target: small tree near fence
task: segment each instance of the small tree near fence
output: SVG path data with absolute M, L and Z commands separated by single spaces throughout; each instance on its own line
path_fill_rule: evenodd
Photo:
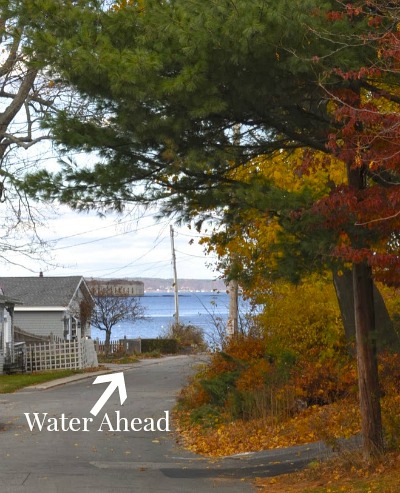
M 91 282 L 90 287 L 93 296 L 95 300 L 95 305 L 92 314 L 91 321 L 91 325 L 100 330 L 105 331 L 105 354 L 107 355 L 110 350 L 110 340 L 113 327 L 122 320 L 133 322 L 144 318 L 144 309 L 138 298 L 128 296 L 121 291 L 116 290 L 114 285 L 109 285 L 103 282 L 99 283 Z

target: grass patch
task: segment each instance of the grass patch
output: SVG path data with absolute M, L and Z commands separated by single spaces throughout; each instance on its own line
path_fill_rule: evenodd
M 141 353 L 140 356 L 141 359 L 152 358 L 161 358 L 162 356 L 161 352 L 158 350 L 151 350 L 153 351 Z
M 126 364 L 135 363 L 139 361 L 139 359 L 136 355 L 132 355 L 120 354 L 117 353 L 113 354 L 109 354 L 108 356 L 102 355 L 98 355 L 98 362 L 101 364 L 107 363 L 120 364 Z
M 81 373 L 84 371 L 76 370 L 53 370 L 55 371 L 38 372 L 23 374 L 4 375 L 0 375 L 0 393 L 12 393 L 26 387 L 62 378 Z

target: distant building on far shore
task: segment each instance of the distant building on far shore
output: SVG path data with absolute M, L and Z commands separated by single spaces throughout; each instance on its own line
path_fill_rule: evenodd
M 224 280 L 220 279 L 200 279 L 178 278 L 178 292 L 226 292 L 226 284 Z M 137 279 L 144 283 L 146 293 L 159 292 L 167 292 L 169 293 L 174 291 L 174 282 L 172 278 L 168 279 L 162 278 L 146 278 L 138 277 Z
M 143 282 L 130 279 L 107 279 L 103 278 L 99 279 L 93 278 L 89 278 L 85 281 L 94 296 L 130 296 L 135 297 L 144 295 L 144 284 Z

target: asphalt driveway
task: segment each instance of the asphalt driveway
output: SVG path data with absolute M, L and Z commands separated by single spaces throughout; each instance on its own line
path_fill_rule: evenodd
M 155 492 L 244 493 L 254 491 L 253 486 L 243 479 L 261 476 L 271 476 L 301 467 L 313 457 L 324 452 L 319 445 L 245 455 L 217 460 L 209 460 L 184 450 L 177 444 L 172 431 L 166 431 L 168 414 L 175 402 L 176 394 L 199 362 L 199 357 L 179 356 L 145 361 L 124 370 L 127 392 L 126 402 L 122 407 L 116 391 L 95 418 L 90 412 L 108 384 L 93 385 L 94 377 L 44 389 L 29 389 L 13 394 L 0 394 L 0 492 L 5 493 L 60 493 L 73 492 L 82 493 Z

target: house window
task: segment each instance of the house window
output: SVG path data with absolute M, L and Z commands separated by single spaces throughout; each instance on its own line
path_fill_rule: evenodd
M 81 337 L 81 324 L 79 319 L 75 317 L 71 317 L 71 340 L 76 340 Z

